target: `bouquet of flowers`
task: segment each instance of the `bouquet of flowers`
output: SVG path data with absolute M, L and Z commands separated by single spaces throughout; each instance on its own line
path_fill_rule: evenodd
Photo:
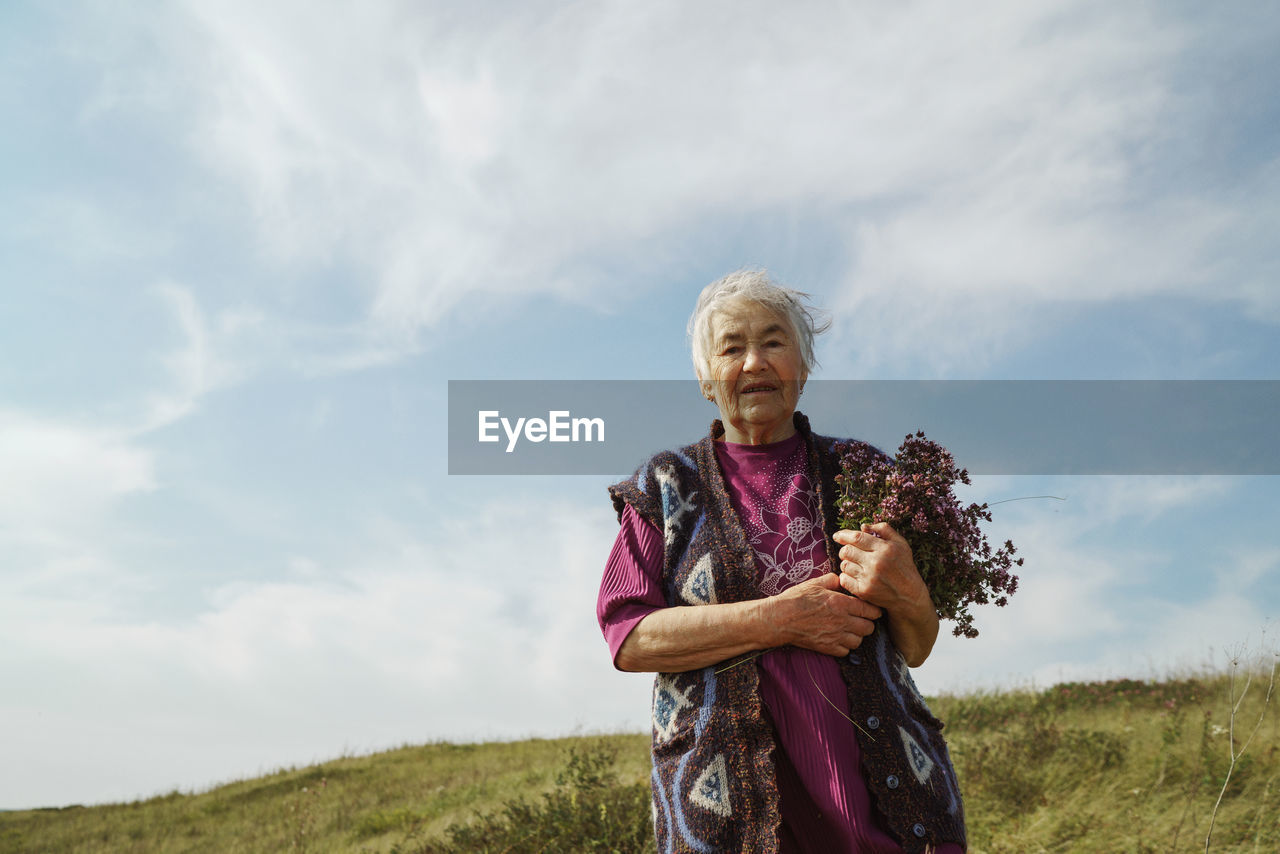
M 953 492 L 954 483 L 971 484 L 967 470 L 957 468 L 950 453 L 942 446 L 925 438 L 923 431 L 907 436 L 892 460 L 863 442 L 838 446 L 843 469 L 836 478 L 839 489 L 836 502 L 839 527 L 857 531 L 862 523 L 888 522 L 910 543 L 915 564 L 929 589 L 938 617 L 957 621 L 952 633 L 971 638 L 979 636 L 968 607 L 972 603 L 1004 606 L 1017 588 L 1018 577 L 1009 570 L 1024 563 L 1021 558 L 1013 559 L 1015 548 L 1010 540 L 994 552 L 978 524 L 992 519 L 986 503 L 962 507 Z

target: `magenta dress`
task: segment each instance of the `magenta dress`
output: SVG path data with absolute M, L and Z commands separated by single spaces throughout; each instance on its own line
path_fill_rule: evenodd
M 775 754 L 782 816 L 781 847 L 782 852 L 901 854 L 902 849 L 878 822 L 860 772 L 860 757 L 845 686 L 834 658 L 794 646 L 768 650 L 756 659 L 762 699 L 776 731 L 780 750 Z M 763 595 L 776 595 L 791 586 L 830 571 L 815 486 L 809 482 L 803 438 L 798 434 L 780 442 L 756 446 L 716 442 L 716 452 L 729 493 L 757 558 L 758 582 Z M 597 616 L 614 660 L 626 636 L 647 614 L 666 605 L 661 589 L 662 533 L 627 505 L 623 512 L 621 528 L 606 566 L 597 605 Z M 961 854 L 961 847 L 950 843 L 938 849 L 945 854 Z

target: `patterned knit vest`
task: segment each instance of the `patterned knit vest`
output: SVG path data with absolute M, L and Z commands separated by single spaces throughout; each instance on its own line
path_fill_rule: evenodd
M 776 739 L 761 700 L 757 668 L 748 654 L 696 671 L 656 674 L 653 692 L 652 794 L 655 831 L 660 852 L 777 852 L 780 817 L 774 762 Z M 859 648 L 840 662 L 862 754 L 862 774 L 887 830 L 912 854 L 949 841 L 966 844 L 960 791 L 938 721 L 928 710 L 882 620 Z M 754 554 L 727 491 L 712 444 L 724 429 L 718 420 L 702 442 L 653 456 L 628 480 L 609 488 L 618 515 L 627 503 L 664 533 L 663 590 L 668 606 L 726 603 L 760 598 Z M 805 416 L 795 413 L 795 425 L 806 441 L 810 481 L 817 485 L 831 564 L 837 567 L 834 500 L 838 458 L 831 448 L 837 440 L 812 434 Z

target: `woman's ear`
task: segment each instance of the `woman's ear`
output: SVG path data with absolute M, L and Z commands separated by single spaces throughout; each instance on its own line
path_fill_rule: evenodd
M 701 370 L 695 370 L 695 374 L 699 384 L 700 392 L 704 398 L 714 403 L 714 394 L 711 382 L 703 378 Z

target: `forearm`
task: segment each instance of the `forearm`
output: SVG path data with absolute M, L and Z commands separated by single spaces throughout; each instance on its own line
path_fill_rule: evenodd
M 925 595 L 922 602 L 915 602 L 905 607 L 888 611 L 887 621 L 891 639 L 910 667 L 917 667 L 924 663 L 931 652 L 939 632 L 939 621 L 931 600 Z
M 736 603 L 662 608 L 647 615 L 630 633 L 617 652 L 616 663 L 621 670 L 640 672 L 679 672 L 703 668 L 744 653 L 780 645 L 778 629 L 769 618 L 770 600 L 762 599 Z

